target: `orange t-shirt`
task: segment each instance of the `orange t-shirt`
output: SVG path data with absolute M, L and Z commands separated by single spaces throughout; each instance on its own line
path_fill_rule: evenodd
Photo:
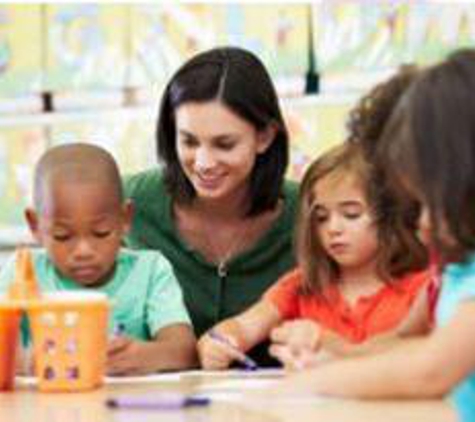
M 282 276 L 277 283 L 267 290 L 263 297 L 277 307 L 283 319 L 287 320 L 301 318 L 313 319 L 325 328 L 333 331 L 352 342 L 359 343 L 377 334 L 383 333 L 395 328 L 406 316 L 419 292 L 424 286 L 429 287 L 432 280 L 432 273 L 428 270 L 408 274 L 391 285 L 384 285 L 379 291 L 372 295 L 359 298 L 353 307 L 349 305 L 339 290 L 338 286 L 334 284 L 326 288 L 323 295 L 311 295 L 305 296 L 299 293 L 299 288 L 303 277 L 300 269 L 296 269 Z

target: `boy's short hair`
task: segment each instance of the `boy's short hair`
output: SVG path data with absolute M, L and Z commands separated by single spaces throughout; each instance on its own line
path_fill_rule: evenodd
M 110 188 L 110 194 L 115 196 L 120 204 L 123 199 L 122 184 L 118 167 L 112 155 L 107 151 L 101 147 L 95 145 L 84 143 L 72 143 L 54 147 L 47 150 L 40 159 L 37 164 L 35 170 L 33 193 L 33 201 L 37 211 L 42 210 L 45 190 L 49 188 L 54 183 L 67 181 L 77 183 L 90 182 L 107 184 Z

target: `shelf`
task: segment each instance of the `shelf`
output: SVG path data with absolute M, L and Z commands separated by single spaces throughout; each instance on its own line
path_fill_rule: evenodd
M 110 119 L 143 120 L 149 121 L 155 119 L 157 114 L 158 106 L 154 105 L 143 105 L 141 106 L 115 106 L 111 108 L 105 108 L 74 110 L 63 110 L 51 112 L 29 113 L 22 114 L 18 113 L 14 115 L 10 114 L 0 115 L 0 128 L 23 126 L 47 126 L 59 123 L 64 123 Z M 357 100 L 359 96 L 353 95 L 337 95 L 321 94 L 290 98 L 285 98 L 281 100 L 282 106 L 285 108 L 317 106 L 325 106 L 344 105 L 351 104 Z

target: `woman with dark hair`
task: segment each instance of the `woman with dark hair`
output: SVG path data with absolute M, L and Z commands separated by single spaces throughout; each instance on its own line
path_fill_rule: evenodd
M 134 201 L 136 213 L 128 241 L 131 247 L 160 249 L 171 262 L 182 287 L 197 337 L 221 320 L 237 314 L 255 302 L 268 287 L 293 266 L 292 236 L 297 195 L 297 186 L 284 180 L 288 159 L 288 133 L 282 117 L 275 89 L 265 67 L 255 55 L 243 49 L 227 47 L 209 50 L 193 57 L 177 71 L 165 89 L 158 118 L 157 131 L 158 158 L 163 167 L 137 174 L 125 182 L 126 194 Z

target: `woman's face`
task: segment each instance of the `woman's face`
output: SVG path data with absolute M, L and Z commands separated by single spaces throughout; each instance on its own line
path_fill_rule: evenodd
M 268 130 L 260 132 L 251 124 L 234 113 L 224 105 L 216 100 L 208 102 L 188 102 L 181 105 L 176 109 L 176 145 L 178 157 L 183 170 L 196 191 L 197 197 L 204 199 L 224 199 L 247 191 L 249 178 L 255 163 L 257 155 L 265 151 L 273 139 L 273 134 Z

